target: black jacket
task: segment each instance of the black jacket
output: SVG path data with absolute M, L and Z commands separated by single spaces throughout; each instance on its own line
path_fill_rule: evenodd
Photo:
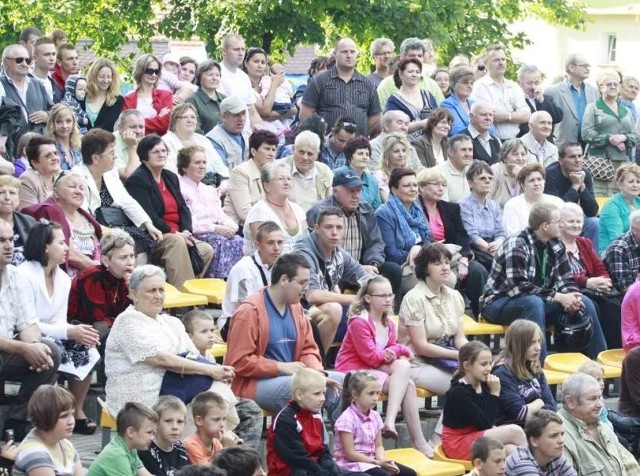
M 105 103 L 100 110 L 96 119 L 95 123 L 89 122 L 88 128 L 100 128 L 113 133 L 115 124 L 115 123 L 123 109 L 124 99 L 120 94 L 113 105 L 107 106 Z M 82 109 L 86 111 L 86 104 L 84 100 L 78 102 Z
M 472 258 L 472 254 L 468 235 L 462 221 L 460 208 L 459 204 L 441 200 L 437 202 L 437 207 L 442 219 L 445 232 L 444 243 L 451 244 L 455 244 L 461 246 L 460 254 L 468 258 Z M 425 207 L 421 204 L 428 223 L 429 216 Z
M 490 134 L 492 140 L 489 141 L 491 151 L 491 155 L 487 154 L 478 137 L 472 138 L 473 150 L 473 159 L 483 161 L 490 165 L 492 165 L 500 161 L 499 156 L 501 145 L 500 140 L 495 136 Z M 460 133 L 472 137 L 468 128 L 466 128 Z
M 532 114 L 537 111 L 545 111 L 549 113 L 552 119 L 552 134 L 546 139 L 553 143 L 554 136 L 553 129 L 555 125 L 561 122 L 563 118 L 563 111 L 555 103 L 552 98 L 544 95 L 544 100 L 542 103 L 535 99 L 535 109 L 530 103 L 528 99 L 525 100 Z M 517 137 L 521 137 L 530 131 L 528 121 L 520 125 L 520 130 Z

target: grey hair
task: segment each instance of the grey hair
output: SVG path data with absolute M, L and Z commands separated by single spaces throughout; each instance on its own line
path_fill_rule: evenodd
M 10 53 L 12 51 L 15 49 L 20 48 L 26 49 L 23 45 L 17 44 L 11 44 L 4 48 L 2 55 L 2 61 L 4 61 Z
M 319 136 L 315 133 L 309 130 L 306 130 L 299 133 L 296 137 L 294 143 L 294 150 L 300 147 L 309 147 L 313 149 L 316 153 L 319 152 L 320 148 L 321 141 Z
M 576 373 L 571 375 L 563 382 L 561 390 L 561 399 L 564 404 L 568 395 L 574 398 L 577 404 L 580 404 L 582 396 L 587 388 L 590 387 L 595 386 L 599 388 L 600 385 L 596 379 L 590 375 L 582 373 Z
M 103 250 L 108 249 L 110 252 L 114 249 L 118 249 L 126 245 L 135 246 L 134 241 L 130 234 L 123 230 L 118 228 L 111 228 L 108 232 L 104 233 L 100 241 L 100 249 Z M 121 246 L 116 246 L 115 242 L 119 240 L 124 240 L 124 244 Z
M 583 217 L 584 217 L 584 212 L 582 208 L 576 203 L 572 202 L 564 202 L 564 203 L 559 209 L 561 216 L 564 217 L 566 213 L 567 214 L 573 212 Z
M 634 211 L 629 215 L 629 219 L 630 225 L 635 226 L 640 225 L 640 209 L 638 209 Z
M 585 56 L 580 53 L 574 53 L 567 56 L 567 58 L 565 64 L 565 70 L 568 74 L 569 70 L 569 66 L 576 65 L 578 57 Z
M 131 116 L 136 116 L 144 118 L 143 113 L 136 109 L 128 109 L 123 111 L 122 111 L 118 117 L 114 125 L 114 130 L 119 130 L 121 125 L 124 120 Z
M 403 57 L 407 56 L 408 51 L 413 50 L 417 50 L 417 49 L 421 50 L 424 55 L 425 51 L 425 47 L 424 43 L 421 39 L 414 37 L 410 37 L 412 38 L 407 38 L 403 40 L 400 46 L 400 56 Z
M 478 109 L 482 107 L 486 107 L 490 108 L 493 113 L 494 108 L 491 104 L 484 102 L 477 101 L 479 102 L 474 102 L 470 109 L 470 113 L 475 114 L 477 113 Z
M 131 274 L 128 284 L 130 291 L 136 293 L 141 283 L 145 278 L 154 276 L 158 276 L 166 281 L 166 275 L 163 269 L 157 266 L 149 264 L 138 266 Z
M 499 153 L 499 158 L 503 163 L 507 156 L 513 152 L 521 148 L 527 150 L 523 142 L 518 138 L 510 139 L 503 142 L 502 146 Z
M 518 82 L 522 80 L 522 79 L 525 75 L 536 74 L 541 74 L 541 72 L 537 66 L 533 65 L 524 65 L 518 69 L 517 74 L 517 78 Z
M 551 120 L 552 120 L 551 115 L 546 111 L 542 110 L 538 110 L 531 114 L 531 115 L 528 122 L 530 124 L 534 124 L 541 116 L 545 115 Z
M 400 116 L 404 116 L 408 122 L 410 119 L 408 115 L 402 111 L 398 110 L 387 110 L 383 115 L 382 121 L 383 131 L 387 131 L 389 126 L 396 118 Z
M 266 164 L 262 167 L 260 176 L 261 182 L 264 185 L 271 182 L 275 180 L 277 169 L 284 169 L 290 172 L 291 171 L 290 167 L 286 162 L 282 161 L 275 161 Z
M 372 41 L 371 45 L 370 46 L 370 52 L 371 56 L 373 56 L 378 53 L 378 51 L 384 47 L 385 46 L 390 45 L 392 50 L 396 48 L 392 40 L 387 38 L 382 37 L 384 38 L 378 38 Z
M 624 76 L 622 81 L 622 85 L 624 85 L 632 81 L 633 81 L 639 84 L 640 86 L 640 82 L 637 78 L 637 77 L 631 75 L 627 75 L 625 76 Z

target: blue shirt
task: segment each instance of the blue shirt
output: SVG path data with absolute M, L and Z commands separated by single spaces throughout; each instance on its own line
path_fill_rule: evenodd
M 329 143 L 330 136 L 325 137 L 325 143 L 319 155 L 318 160 L 319 161 L 326 164 L 333 170 L 334 170 L 340 167 L 346 166 L 346 158 L 343 152 L 338 153 L 334 151 L 330 148 Z
M 582 122 L 587 103 L 586 92 L 585 84 L 583 83 L 579 91 L 572 85 L 574 84 L 569 83 L 569 87 L 576 109 L 578 120 L 578 125 L 579 137 L 581 137 Z
M 265 358 L 281 362 L 294 362 L 295 347 L 297 339 L 297 333 L 290 310 L 289 306 L 286 307 L 284 314 L 280 313 L 272 301 L 266 289 L 263 291 L 269 322 L 269 337 L 267 346 L 264 354 Z
M 461 212 L 461 216 L 465 230 L 469 236 L 470 243 L 474 244 L 481 238 L 490 242 L 499 238 L 506 239 L 506 233 L 504 230 L 502 212 L 499 204 L 493 200 L 487 198 L 484 204 L 481 204 L 472 193 L 471 193 L 458 202 Z

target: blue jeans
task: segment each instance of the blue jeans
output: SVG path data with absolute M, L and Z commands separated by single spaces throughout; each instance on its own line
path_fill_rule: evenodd
M 495 324 L 508 325 L 515 320 L 520 318 L 532 321 L 539 325 L 544 335 L 546 327 L 555 324 L 558 317 L 563 311 L 562 306 L 558 303 L 548 303 L 538 296 L 528 295 L 511 298 L 507 296 L 497 298 L 482 309 L 482 316 L 489 322 Z M 590 317 L 593 328 L 593 335 L 586 354 L 592 359 L 596 359 L 600 352 L 607 349 L 605 338 L 593 303 L 588 297 L 583 295 L 582 300 L 585 306 L 584 312 Z M 546 339 L 542 339 L 540 360 L 543 364 L 547 354 Z
M 598 253 L 599 247 L 599 217 L 585 217 L 584 220 L 583 230 L 582 231 L 581 236 L 589 239 L 593 244 L 594 248 Z

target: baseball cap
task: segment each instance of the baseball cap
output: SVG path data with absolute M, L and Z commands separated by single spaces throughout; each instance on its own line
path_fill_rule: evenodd
M 168 53 L 164 55 L 163 60 L 163 64 L 169 62 L 180 65 L 180 59 L 178 55 L 173 53 Z
M 246 111 L 247 107 L 246 103 L 241 99 L 237 97 L 227 97 L 220 103 L 220 107 L 221 113 L 228 112 L 233 114 L 237 114 Z
M 352 170 L 346 167 L 341 167 L 341 168 L 334 170 L 334 174 L 333 179 L 332 186 L 336 186 L 343 185 L 349 188 L 356 188 L 362 186 L 362 181 L 359 175 Z

